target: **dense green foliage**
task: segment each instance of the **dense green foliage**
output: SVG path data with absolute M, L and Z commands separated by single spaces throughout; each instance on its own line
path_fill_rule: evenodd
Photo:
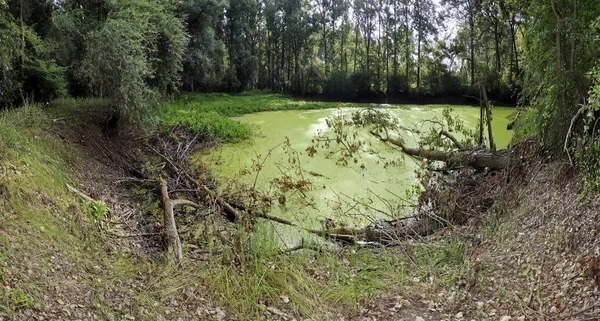
M 185 125 L 196 131 L 205 131 L 217 138 L 227 141 L 239 141 L 250 137 L 251 131 L 249 126 L 230 119 L 229 117 L 264 111 L 289 110 L 309 110 L 350 106 L 351 104 L 331 102 L 311 102 L 292 99 L 286 95 L 259 91 L 253 91 L 240 94 L 210 93 L 205 94 L 193 93 L 180 94 L 176 99 L 165 104 L 158 118 L 161 120 L 162 124 L 168 127 L 178 125 Z
M 592 23 L 600 16 L 600 6 L 594 3 L 573 0 L 560 2 L 532 1 L 526 8 L 526 12 L 536 18 L 526 21 L 525 54 L 526 62 L 523 97 L 535 110 L 533 120 L 537 132 L 545 149 L 556 156 L 562 154 L 566 135 L 570 125 L 570 121 L 580 107 L 585 104 L 591 83 L 586 75 L 597 63 L 600 56 L 599 33 Z
M 27 104 L 37 99 L 45 99 L 58 97 L 66 94 L 66 83 L 63 77 L 63 68 L 59 67 L 49 56 L 46 44 L 42 42 L 34 29 L 22 23 L 19 25 L 8 9 L 6 3 L 0 1 L 0 106 L 19 102 Z
M 306 94 L 325 94 L 335 96 L 385 94 L 396 96 L 434 94 L 458 94 L 474 92 L 478 77 L 484 74 L 493 97 L 513 100 L 521 82 L 522 40 L 517 31 L 524 22 L 519 16 L 523 6 L 487 0 L 474 7 L 473 0 L 454 0 L 437 7 L 431 0 L 380 0 L 374 1 L 324 0 L 248 0 L 158 1 L 10 0 L 1 19 L 6 38 L 3 61 L 10 60 L 13 71 L 18 71 L 28 55 L 37 61 L 31 67 L 40 72 L 32 82 L 40 83 L 35 100 L 46 100 L 64 93 L 64 89 L 77 96 L 100 96 L 112 98 L 116 106 L 126 111 L 139 111 L 157 98 L 181 87 L 189 91 L 221 91 L 238 92 L 255 88 Z M 3 82 L 3 86 L 29 94 L 34 91 L 13 75 L 7 75 L 12 82 Z M 35 50 L 26 44 L 23 36 L 27 30 L 38 39 L 43 50 Z M 454 39 L 445 30 L 454 25 L 459 29 Z

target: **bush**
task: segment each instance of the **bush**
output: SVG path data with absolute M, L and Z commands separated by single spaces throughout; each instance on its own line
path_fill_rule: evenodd
M 351 80 L 352 88 L 354 92 L 360 95 L 368 95 L 372 93 L 372 83 L 371 74 L 366 72 L 357 72 L 351 75 Z
M 328 77 L 324 82 L 323 89 L 323 93 L 331 95 L 343 95 L 348 94 L 352 92 L 352 86 L 349 79 L 348 75 L 344 72 L 335 72 Z
M 305 93 L 312 94 L 316 94 L 322 91 L 323 78 L 323 74 L 320 67 L 313 64 L 306 68 L 305 74 L 306 74 L 304 81 L 304 89 Z
M 45 46 L 30 27 L 25 27 L 22 31 L 0 1 L 0 106 L 10 106 L 19 102 L 22 94 L 29 102 L 38 101 L 45 101 L 66 95 L 66 82 L 64 78 L 64 68 L 59 67 L 53 60 L 47 58 Z M 20 37 L 24 38 L 25 52 L 20 49 Z
M 387 94 L 389 95 L 393 95 L 401 93 L 408 93 L 410 90 L 410 85 L 407 77 L 406 76 L 395 74 L 397 75 L 392 75 L 388 81 L 387 88 Z
M 579 168 L 584 187 L 584 196 L 600 192 L 600 160 L 600 140 L 597 134 L 600 130 L 598 123 L 600 119 L 600 66 L 593 69 L 590 73 L 590 78 L 593 84 L 589 92 L 589 96 L 587 104 L 587 112 L 584 118 L 584 122 L 583 133 L 577 138 L 576 153 L 577 167 Z

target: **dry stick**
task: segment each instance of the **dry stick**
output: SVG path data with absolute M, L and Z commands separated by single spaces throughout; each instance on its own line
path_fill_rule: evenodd
M 158 233 L 154 232 L 156 233 L 147 233 L 129 234 L 124 234 L 126 235 L 114 233 L 109 235 L 111 235 L 122 238 L 131 238 L 140 237 L 155 236 L 160 235 L 163 233 Z
M 465 148 L 465 146 L 461 143 L 460 143 L 456 137 L 446 130 L 441 130 L 439 134 L 444 136 L 451 140 L 456 147 L 460 150 L 464 150 Z
M 600 308 L 600 303 L 597 303 L 584 308 L 576 312 L 572 313 L 568 316 L 567 315 L 566 319 L 572 318 L 576 316 L 584 313 L 588 311 L 596 308 Z
M 534 313 L 539 315 L 539 311 L 536 310 L 532 308 L 527 304 L 515 293 L 513 293 L 517 299 L 523 311 L 524 307 L 525 307 L 530 310 Z M 525 312 L 524 313 L 525 315 Z
M 174 216 L 174 207 L 182 205 L 187 205 L 196 208 L 201 207 L 197 203 L 183 199 L 170 199 L 168 191 L 167 181 L 161 178 L 161 194 L 164 212 L 164 221 L 165 235 L 167 239 L 168 249 L 169 253 L 174 253 L 177 263 L 181 262 L 183 258 L 181 242 L 178 233 Z
M 68 190 L 69 190 L 77 195 L 83 199 L 89 202 L 96 202 L 95 200 L 68 184 L 65 184 Z
M 486 109 L 486 116 L 487 123 L 490 148 L 491 151 L 496 151 L 496 146 L 493 138 L 492 129 L 492 123 L 491 125 L 492 117 L 491 110 L 487 96 L 487 94 L 483 77 L 480 80 L 480 89 L 483 96 Z
M 582 106 L 577 112 L 570 122 L 570 125 L 565 138 L 564 147 L 563 147 L 569 159 L 571 166 L 573 166 L 573 162 L 568 148 L 569 139 L 572 133 L 572 128 L 574 124 L 581 114 L 589 108 L 586 106 Z

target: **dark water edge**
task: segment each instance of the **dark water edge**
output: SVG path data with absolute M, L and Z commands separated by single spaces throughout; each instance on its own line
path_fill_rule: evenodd
M 466 95 L 442 93 L 427 95 L 419 95 L 411 93 L 399 94 L 394 95 L 378 94 L 356 94 L 342 95 L 320 94 L 291 94 L 291 97 L 300 100 L 322 102 L 368 103 L 379 104 L 404 104 L 427 105 L 431 104 L 452 105 L 466 105 L 479 106 L 479 100 L 475 97 Z M 501 101 L 491 99 L 491 103 L 495 106 L 510 107 L 517 107 L 517 100 Z

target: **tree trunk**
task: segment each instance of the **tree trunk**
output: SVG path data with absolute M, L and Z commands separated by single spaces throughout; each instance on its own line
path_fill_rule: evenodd
M 405 153 L 411 156 L 422 158 L 434 161 L 440 161 L 446 163 L 449 167 L 468 166 L 478 169 L 483 169 L 488 168 L 491 170 L 498 170 L 503 169 L 507 165 L 510 154 L 510 150 L 504 150 L 497 152 L 480 151 L 476 150 L 454 151 L 445 152 L 445 151 L 427 149 L 422 147 L 415 148 L 406 146 L 402 140 L 388 137 L 383 137 L 377 132 L 371 131 L 371 133 L 382 141 L 387 142 L 400 148 Z
M 576 43 L 576 39 L 575 35 L 577 34 L 577 8 L 578 0 L 574 0 L 573 3 L 573 15 L 572 30 L 573 28 L 572 35 L 571 43 L 570 60 L 570 70 L 574 70 L 575 53 Z
M 405 71 L 406 81 L 410 83 L 409 70 L 409 59 L 410 55 L 409 36 L 408 14 L 408 4 L 405 4 L 404 8 L 405 20 L 405 61 Z
M 564 19 L 564 18 L 561 11 L 560 13 L 556 7 L 556 2 L 555 0 L 551 0 L 551 3 L 552 9 L 555 15 L 557 20 L 557 24 L 555 37 L 556 55 L 556 59 L 557 69 L 561 69 L 562 65 L 562 61 L 561 54 L 562 56 L 561 46 L 562 26 Z
M 492 117 L 491 108 L 488 100 L 487 95 L 484 78 L 482 77 L 480 80 L 480 88 L 483 99 L 483 103 L 485 104 L 486 114 L 486 120 L 488 131 L 488 135 L 490 147 L 490 150 L 494 151 L 497 149 L 496 148 L 493 136 L 492 127 Z
M 355 43 L 354 58 L 353 73 L 356 73 L 357 60 L 358 50 L 358 36 L 359 34 L 358 23 L 356 23 L 355 32 Z
M 475 13 L 475 9 L 471 3 L 468 5 L 470 6 L 469 11 L 469 29 L 470 34 L 469 38 L 470 42 L 470 66 L 471 82 L 471 86 L 474 86 L 475 82 L 474 83 L 475 67 L 475 63 L 474 50 L 475 52 L 474 43 L 474 29 L 475 19 L 474 15 Z

